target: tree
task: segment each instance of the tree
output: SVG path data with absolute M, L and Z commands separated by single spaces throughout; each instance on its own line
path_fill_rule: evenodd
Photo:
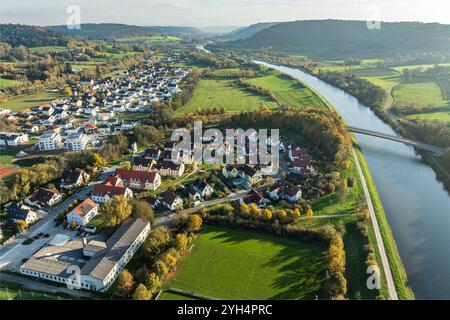
M 273 219 L 272 218 L 272 214 L 270 210 L 266 209 L 265 208 L 263 215 L 264 219 L 269 220 Z
M 133 300 L 150 300 L 151 296 L 150 292 L 149 292 L 144 284 L 139 284 L 136 289 L 133 295 Z
M 301 215 L 301 211 L 297 208 L 296 208 L 292 211 L 292 215 L 294 219 L 300 218 Z
M 161 260 L 157 260 L 154 265 L 153 268 L 156 273 L 160 278 L 164 278 L 167 274 L 169 271 L 169 270 L 166 264 Z
M 128 170 L 132 168 L 132 165 L 130 161 L 125 161 L 121 163 L 120 166 L 121 168 L 126 169 Z
M 24 231 L 28 228 L 28 224 L 23 220 L 19 220 L 17 223 L 17 227 L 19 231 L 19 232 L 23 232 Z
M 105 167 L 106 165 L 106 160 L 101 156 L 97 153 L 94 153 L 92 156 L 93 160 L 92 162 L 94 167 L 101 168 Z
M 119 293 L 127 297 L 131 294 L 133 286 L 133 277 L 130 272 L 126 269 L 124 269 L 120 274 L 119 276 L 117 289 Z
M 281 210 L 278 214 L 279 218 L 282 220 L 286 219 L 287 215 L 287 212 L 285 210 Z
M 146 257 L 150 260 L 159 255 L 168 245 L 171 239 L 168 229 L 164 228 L 157 228 L 159 229 L 152 230 L 149 235 L 145 241 L 143 245 L 143 250 Z
M 175 268 L 177 263 L 177 259 L 170 253 L 169 254 L 168 252 L 163 255 L 162 259 L 164 263 L 169 269 L 173 271 Z
M 346 160 L 342 161 L 341 165 L 344 170 L 348 170 L 350 167 L 350 162 L 349 160 Z
M 260 214 L 260 210 L 253 202 L 250 206 L 250 213 L 255 216 L 259 216 Z
M 343 274 L 344 273 L 339 272 L 338 273 L 331 275 L 329 279 L 327 279 L 325 286 L 325 288 L 327 292 L 331 299 L 345 295 L 347 292 L 347 282 Z
M 186 234 L 182 233 L 178 234 L 177 234 L 175 238 L 176 244 L 177 249 L 182 250 L 186 249 L 188 244 L 189 240 Z
M 111 200 L 104 204 L 101 210 L 104 216 L 104 223 L 107 228 L 112 228 L 123 223 L 123 222 L 129 218 L 132 212 L 132 206 L 125 197 L 121 196 L 116 196 Z
M 201 227 L 203 222 L 201 217 L 199 215 L 195 214 L 194 214 L 190 216 L 189 217 L 187 221 L 187 227 L 190 232 L 194 232 L 198 231 Z
M 240 205 L 240 210 L 241 214 L 246 215 L 250 214 L 249 213 L 249 209 L 248 206 L 244 203 L 242 203 L 241 207 Z
M 156 273 L 150 273 L 147 278 L 145 284 L 148 290 L 152 295 L 158 291 L 161 287 L 162 284 L 160 279 Z
M 144 201 L 135 201 L 133 204 L 133 216 L 137 218 L 140 218 L 148 220 L 148 221 L 153 222 L 154 220 L 154 211 L 152 207 L 148 202 Z
M 64 87 L 64 93 L 68 96 L 72 96 L 73 94 L 72 90 L 69 86 L 65 86 L 67 87 Z

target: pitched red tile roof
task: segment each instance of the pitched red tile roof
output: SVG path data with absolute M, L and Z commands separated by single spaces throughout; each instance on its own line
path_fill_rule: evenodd
M 137 180 L 141 181 L 143 183 L 148 182 L 153 183 L 156 179 L 157 175 L 158 174 L 154 172 L 140 171 L 134 170 L 120 169 L 116 169 L 115 174 L 116 177 L 118 177 L 124 181 Z
M 88 198 L 84 201 L 73 210 L 78 216 L 83 217 L 90 212 L 92 212 L 90 211 L 99 205 L 89 198 Z

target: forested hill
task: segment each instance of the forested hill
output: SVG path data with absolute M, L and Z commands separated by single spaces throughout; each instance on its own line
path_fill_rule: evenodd
M 88 24 L 81 24 L 80 29 L 69 29 L 64 25 L 47 27 L 48 29 L 67 33 L 68 34 L 94 40 L 113 40 L 122 38 L 151 36 L 156 34 L 176 36 L 182 36 L 197 37 L 205 34 L 197 28 L 189 27 L 154 26 L 140 26 L 120 24 L 101 23 L 97 24 Z
M 369 29 L 365 21 L 314 20 L 279 23 L 260 31 L 249 38 L 218 45 L 223 47 L 250 49 L 273 48 L 278 51 L 290 53 L 304 54 L 317 57 L 334 58 L 339 58 L 351 56 L 356 57 L 374 57 L 391 56 L 397 54 L 413 54 L 427 52 L 435 52 L 450 57 L 450 25 L 445 25 L 434 23 L 403 22 L 399 23 L 381 23 L 381 29 Z
M 237 40 L 249 38 L 258 32 L 268 28 L 276 24 L 277 23 L 257 23 L 259 24 L 254 24 L 244 28 L 240 28 L 220 37 L 229 40 Z
M 7 43 L 14 47 L 21 45 L 29 47 L 50 46 L 64 46 L 68 43 L 69 36 L 63 33 L 37 26 L 32 26 L 16 24 L 0 24 L 0 43 Z
M 194 27 L 190 27 L 168 26 L 149 26 L 151 27 L 147 27 L 152 31 L 163 35 L 176 36 L 201 37 L 200 36 L 205 36 L 205 33 L 199 29 Z
M 87 24 L 81 24 L 79 29 L 69 29 L 66 25 L 52 26 L 47 27 L 48 30 L 52 30 L 62 32 L 69 34 L 73 36 L 77 36 L 89 39 L 98 40 L 113 40 L 118 38 L 122 38 L 140 36 L 150 36 L 155 33 L 147 27 L 121 24 L 113 24 L 107 23 L 93 24 L 89 23 Z

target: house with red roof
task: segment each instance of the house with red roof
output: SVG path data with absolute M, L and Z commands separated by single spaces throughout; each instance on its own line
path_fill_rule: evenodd
M 115 177 L 119 177 L 123 182 L 126 187 L 133 189 L 152 191 L 156 190 L 161 184 L 161 176 L 156 172 L 142 171 L 122 169 L 116 169 L 115 173 Z
M 77 226 L 86 226 L 94 217 L 98 215 L 99 211 L 99 205 L 95 202 L 89 198 L 87 198 L 67 215 L 67 220 L 69 225 L 74 221 Z
M 92 200 L 98 203 L 105 203 L 111 200 L 116 196 L 122 196 L 130 200 L 133 196 L 133 193 L 131 189 L 127 188 L 124 184 L 123 180 L 117 177 L 109 177 L 101 184 L 97 184 L 95 185 L 91 194 Z

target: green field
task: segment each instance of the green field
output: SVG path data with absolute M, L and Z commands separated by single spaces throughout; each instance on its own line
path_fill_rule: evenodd
M 67 50 L 67 47 L 59 46 L 45 46 L 41 47 L 33 47 L 29 48 L 30 53 L 35 53 L 39 52 L 43 53 L 52 52 L 59 52 Z
M 195 112 L 200 109 L 225 108 L 225 110 L 232 112 L 252 111 L 257 110 L 263 105 L 273 108 L 277 105 L 268 98 L 258 95 L 236 85 L 233 81 L 224 79 L 201 79 L 190 102 L 178 110 L 177 113 L 182 113 Z
M 430 80 L 413 81 L 407 82 L 401 84 L 393 90 L 394 104 L 395 106 L 410 105 L 414 105 L 428 107 L 435 109 L 436 108 L 448 107 L 450 101 L 444 100 L 441 89 L 438 84 L 434 81 L 430 79 Z
M 195 242 L 191 253 L 183 262 L 176 277 L 167 284 L 167 288 L 175 288 L 218 299 L 314 299 L 322 294 L 322 286 L 325 279 L 325 260 L 326 247 L 312 244 L 284 239 L 279 237 L 259 234 L 253 231 L 244 231 L 221 227 L 206 226 Z
M 397 75 L 398 76 L 395 75 L 391 76 L 366 76 L 360 77 L 364 79 L 365 79 L 373 84 L 382 88 L 385 90 L 389 90 L 388 89 L 401 81 L 401 76 Z
M 257 78 L 247 80 L 247 82 L 255 86 L 269 90 L 274 96 L 278 103 L 290 107 L 309 107 L 319 109 L 326 109 L 326 107 L 320 99 L 307 88 L 303 86 L 296 80 L 283 75 L 273 70 L 269 75 Z
M 403 70 L 407 69 L 412 70 L 410 69 L 415 69 L 419 68 L 419 67 L 424 69 L 431 68 L 435 66 L 435 64 L 420 64 L 420 65 L 402 66 L 392 67 L 390 68 L 401 73 L 403 72 Z M 450 66 L 450 63 L 440 63 L 442 64 L 437 64 L 440 66 Z
M 350 177 L 355 177 L 355 185 L 351 188 L 348 189 L 348 193 L 345 197 L 341 198 L 339 196 L 336 192 L 329 195 L 323 196 L 316 201 L 312 204 L 312 208 L 314 211 L 314 215 L 318 216 L 319 215 L 348 214 L 352 214 L 360 198 L 363 196 L 362 185 L 359 179 L 357 170 L 356 165 L 353 158 L 350 158 L 349 160 L 351 164 L 349 169 L 345 171 L 342 170 L 341 173 L 343 179 L 347 179 Z
M 64 95 L 60 93 L 50 92 L 45 91 L 29 95 L 22 95 L 16 96 L 1 104 L 0 103 L 0 108 L 9 109 L 13 111 L 18 111 L 26 109 L 34 106 L 38 106 L 47 103 L 51 102 L 53 100 L 64 97 Z
M 7 79 L 1 79 L 0 77 L 0 90 L 12 87 L 18 86 L 22 84 L 24 84 L 20 81 Z
M 51 300 L 68 299 L 66 298 L 40 292 L 32 291 L 25 289 L 18 285 L 2 281 L 0 284 L 0 300 Z
M 181 38 L 174 36 L 168 36 L 155 35 L 151 36 L 139 36 L 123 38 L 116 39 L 116 41 L 121 42 L 140 42 L 151 43 L 172 42 L 177 42 L 182 40 Z
M 412 119 L 417 119 L 434 120 L 438 120 L 444 122 L 450 123 L 450 110 L 446 112 L 431 112 L 409 115 L 405 118 Z

